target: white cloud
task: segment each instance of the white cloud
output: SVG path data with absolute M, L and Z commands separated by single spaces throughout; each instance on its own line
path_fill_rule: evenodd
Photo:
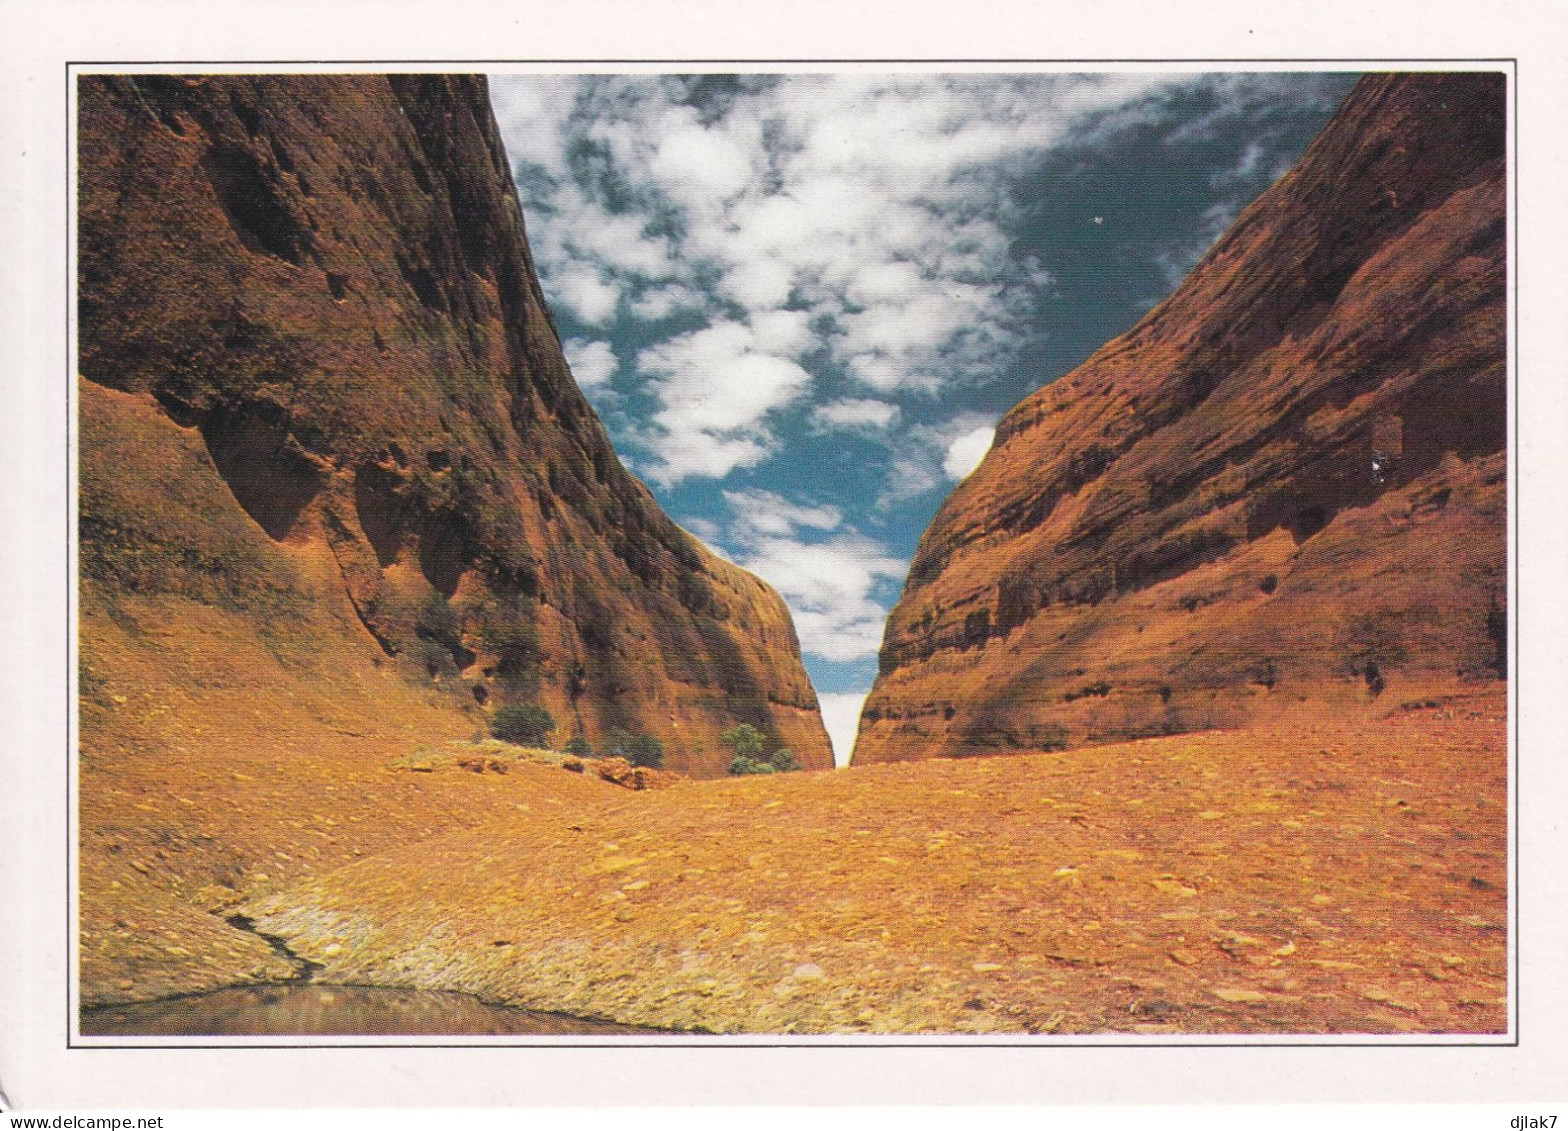
M 683 519 L 681 523 L 688 531 L 704 542 L 708 549 L 725 557 L 719 542 L 721 535 L 721 528 L 717 523 L 709 519 L 698 516 L 690 516 Z
M 571 75 L 498 76 L 490 77 L 488 83 L 492 108 L 511 160 L 539 167 L 558 177 L 566 173 L 560 141 L 579 89 L 579 77 Z
M 755 314 L 749 319 L 753 348 L 772 354 L 791 357 L 797 356 L 811 345 L 808 315 L 802 311 L 774 310 Z
M 724 532 L 735 562 L 761 577 L 778 590 L 790 607 L 803 652 L 831 661 L 865 660 L 877 654 L 888 609 L 877 593 L 904 578 L 908 563 L 890 552 L 884 545 L 844 525 L 842 511 L 830 504 L 794 502 L 771 491 L 755 490 L 723 492 L 731 515 Z
M 943 480 L 937 473 L 935 461 L 928 450 L 916 449 L 895 457 L 891 462 L 876 502 L 877 509 L 886 510 L 898 504 L 921 496 L 941 485 Z
M 753 181 L 754 173 L 750 141 L 729 137 L 723 130 L 682 125 L 660 139 L 648 165 L 650 174 L 672 197 L 705 205 L 711 202 L 728 200 L 742 191 Z
M 720 289 L 725 296 L 752 310 L 781 306 L 788 302 L 792 294 L 796 276 L 790 265 L 781 258 L 771 257 L 764 253 L 745 261 L 732 264 L 725 273 Z
M 656 418 L 654 426 L 641 432 L 640 441 L 644 446 L 657 449 L 656 461 L 642 469 L 647 477 L 663 486 L 670 486 L 689 478 L 723 479 L 735 470 L 754 467 L 771 455 L 773 448 L 759 440 L 747 437 L 725 438 L 698 429 L 671 430 L 668 420 Z
M 842 693 L 821 693 L 819 697 L 822 717 L 833 745 L 836 766 L 841 768 L 850 764 L 853 749 L 858 732 L 859 720 L 868 691 Z
M 706 306 L 706 299 L 696 290 L 685 284 L 674 283 L 646 288 L 630 303 L 631 313 L 637 318 L 651 322 L 661 321 L 682 310 L 700 310 Z
M 584 324 L 595 325 L 607 322 L 615 313 L 620 290 L 601 279 L 597 270 L 586 266 L 569 266 L 561 270 L 554 279 L 553 299 L 566 307 Z
M 921 425 L 908 428 L 906 442 L 892 462 L 876 504 L 877 509 L 884 510 L 945 486 L 967 475 L 985 455 L 994 436 L 995 418 L 977 412 L 969 411 L 959 413 L 938 425 Z
M 743 491 L 726 491 L 722 493 L 734 516 L 731 525 L 731 536 L 742 545 L 754 545 L 761 539 L 769 537 L 787 537 L 802 529 L 830 531 L 840 526 L 843 517 L 840 508 L 829 504 L 806 506 L 792 503 L 774 492 L 755 489 Z
M 652 379 L 651 390 L 660 403 L 640 441 L 655 452 L 656 461 L 647 471 L 661 484 L 671 485 L 689 477 L 721 478 L 736 468 L 753 466 L 767 456 L 773 441 L 764 426 L 766 415 L 795 401 L 810 385 L 810 375 L 790 357 L 804 342 L 805 317 L 782 310 L 759 315 L 752 324 L 725 321 L 660 342 L 639 353 L 636 366 Z
M 581 388 L 588 389 L 603 385 L 612 377 L 619 365 L 611 346 L 604 341 L 573 338 L 562 344 L 575 380 Z
M 978 466 L 990 449 L 994 434 L 994 427 L 987 426 L 974 429 L 957 437 L 949 444 L 942 466 L 948 477 L 956 481 L 964 479 Z
M 1150 96 L 1191 79 L 1156 75 L 865 75 L 780 75 L 697 97 L 694 81 L 676 76 L 580 76 L 575 82 L 516 77 L 493 82 L 498 115 L 512 156 L 546 172 L 549 181 L 524 178 L 528 210 L 546 214 L 535 230 L 535 249 L 548 294 L 586 325 L 604 327 L 621 310 L 654 324 L 682 310 L 727 310 L 707 329 L 656 342 L 637 356 L 632 374 L 660 404 L 640 438 L 656 452 L 650 475 L 665 485 L 755 466 L 779 447 L 765 416 L 810 394 L 812 381 L 800 361 L 825 362 L 883 402 L 989 379 L 1034 331 L 1030 316 L 1049 276 L 1038 264 L 1015 262 L 1005 231 L 1014 205 L 1006 187 L 1007 172 L 1104 116 L 1125 112 L 1130 123 L 1160 108 Z M 774 321 L 791 331 L 787 343 L 771 338 Z M 822 328 L 814 339 L 800 340 L 807 324 Z M 829 412 L 819 423 L 844 422 Z
M 899 406 L 887 401 L 872 399 L 840 399 L 817 406 L 813 411 L 811 419 L 814 426 L 821 430 L 836 429 L 887 429 L 900 418 L 901 412 Z
M 634 214 L 607 214 L 577 197 L 573 202 L 576 206 L 571 212 L 557 213 L 552 225 L 556 230 L 554 237 L 564 244 L 566 252 L 576 259 L 590 261 L 614 273 L 642 275 L 657 279 L 663 277 L 673 270 L 671 241 L 667 237 L 649 234 L 646 230 L 647 217 Z
M 880 581 L 901 581 L 907 572 L 907 562 L 890 554 L 880 543 L 847 529 L 819 542 L 795 537 L 760 537 L 736 558 L 738 564 L 764 578 L 783 595 L 792 612 L 803 652 L 831 661 L 863 660 L 878 654 L 888 608 L 872 596 Z

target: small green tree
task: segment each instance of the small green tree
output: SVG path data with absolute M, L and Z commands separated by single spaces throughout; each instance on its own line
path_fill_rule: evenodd
M 583 757 L 593 757 L 593 751 L 585 736 L 577 735 L 568 740 L 564 747 L 564 752 Z
M 728 771 L 732 775 L 765 774 L 800 770 L 801 766 L 792 751 L 784 747 L 778 747 L 770 753 L 766 751 L 767 737 L 750 724 L 740 724 L 722 732 L 719 737 L 721 742 L 730 748 L 732 756 Z
M 665 752 L 663 742 L 651 735 L 641 734 L 631 739 L 627 745 L 626 756 L 633 765 L 651 768 L 658 768 L 662 766 Z
M 740 724 L 722 732 L 719 737 L 721 742 L 730 748 L 734 756 L 754 760 L 761 758 L 765 744 L 765 735 L 749 724 Z
M 490 732 L 495 738 L 521 745 L 546 745 L 549 733 L 555 728 L 555 721 L 548 711 L 535 703 L 505 707 L 497 711 L 490 721 Z

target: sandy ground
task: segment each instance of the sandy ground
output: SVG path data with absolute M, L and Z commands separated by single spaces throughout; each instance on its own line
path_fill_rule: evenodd
M 539 764 L 491 780 L 450 769 L 442 787 L 498 790 L 489 815 L 247 900 L 244 911 L 322 969 L 321 980 L 462 990 L 496 1001 L 678 1030 L 730 1032 L 1088 1033 L 1494 1033 L 1507 1027 L 1506 754 L 1503 695 L 1494 692 L 1347 722 L 1307 717 L 1248 732 L 1196 734 L 1038 755 L 912 764 L 684 785 L 656 793 L 629 793 Z

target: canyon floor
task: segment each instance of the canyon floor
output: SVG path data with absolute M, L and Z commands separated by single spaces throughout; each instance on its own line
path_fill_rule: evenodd
M 434 759 L 385 734 L 341 734 L 341 744 L 239 745 L 219 764 L 191 742 L 185 765 L 131 756 L 96 760 L 83 793 L 81 982 L 84 1007 L 291 977 L 298 964 L 225 918 L 238 913 L 319 968 L 317 982 L 464 991 L 494 1002 L 668 1030 L 718 1033 L 1131 1034 L 1502 1033 L 1508 1024 L 1506 697 L 1498 687 L 1381 706 L 1350 719 L 1302 712 L 1249 731 L 1190 734 L 1057 752 L 679 784 L 635 792 L 520 752 L 499 757 L 507 772 L 464 769 L 460 743 L 436 743 Z

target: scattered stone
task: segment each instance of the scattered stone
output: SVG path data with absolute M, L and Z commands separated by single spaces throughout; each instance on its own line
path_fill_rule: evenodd
M 1253 989 L 1230 987 L 1218 987 L 1210 991 L 1214 996 L 1224 1001 L 1232 1003 L 1253 1003 L 1267 1000 L 1267 995 Z
M 663 789 L 682 781 L 684 776 L 674 772 L 633 765 L 623 758 L 606 758 L 598 761 L 595 768 L 598 775 L 602 780 L 633 790 Z

